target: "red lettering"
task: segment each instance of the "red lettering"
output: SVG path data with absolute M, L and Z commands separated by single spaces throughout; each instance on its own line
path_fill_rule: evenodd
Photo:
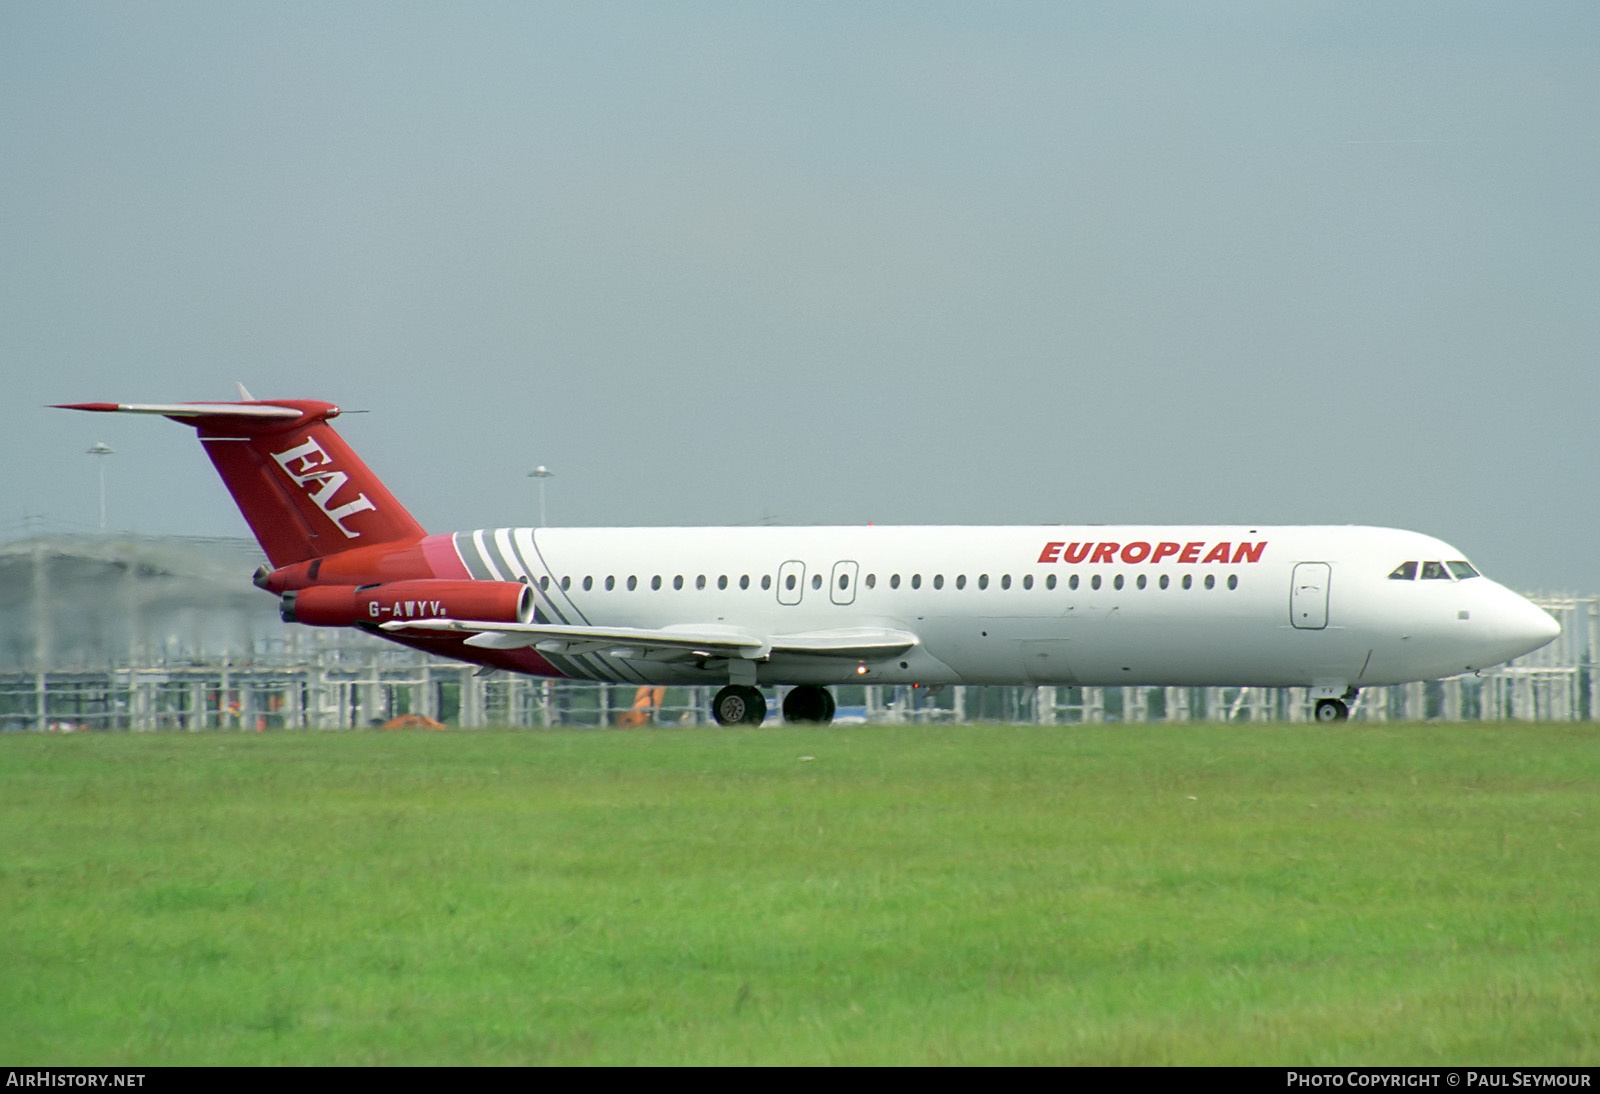
M 1230 556 L 1231 542 L 1223 541 L 1211 550 L 1201 562 L 1206 563 L 1219 562 L 1225 564 L 1229 562 Z
M 1088 554 L 1091 544 L 1087 543 L 1079 543 L 1075 541 L 1067 546 L 1062 557 L 1062 561 L 1071 564 L 1082 563 Z
M 1122 549 L 1121 558 L 1124 563 L 1133 564 L 1144 561 L 1150 554 L 1151 548 L 1149 543 L 1138 541 L 1127 545 Z
M 1093 556 L 1090 560 L 1091 563 L 1113 562 L 1116 553 L 1120 545 L 1115 542 L 1102 542 L 1096 545 Z
M 1259 562 L 1266 545 L 1266 540 L 1256 544 L 1241 541 L 1233 556 L 1232 561 L 1235 565 L 1245 561 L 1253 563 Z
M 1046 544 L 1041 553 L 1038 559 L 1038 563 L 1053 563 L 1058 561 L 1059 553 L 1064 544 L 1058 541 L 1053 541 Z
M 1176 554 L 1179 550 L 1179 544 L 1172 542 L 1163 541 L 1157 544 L 1151 558 L 1152 563 L 1159 563 L 1164 559 Z
M 1186 543 L 1178 559 L 1179 563 L 1195 563 L 1199 561 L 1199 551 L 1204 546 L 1203 542 L 1191 542 Z

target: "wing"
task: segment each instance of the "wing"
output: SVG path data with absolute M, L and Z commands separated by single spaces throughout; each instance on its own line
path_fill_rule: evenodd
M 877 628 L 856 628 L 798 633 L 764 638 L 737 630 L 706 625 L 659 628 L 605 627 L 444 619 L 399 620 L 381 624 L 382 630 L 466 634 L 465 644 L 476 648 L 499 649 L 533 648 L 539 652 L 569 656 L 597 652 L 624 659 L 659 660 L 723 658 L 766 660 L 776 655 L 874 660 L 897 656 L 919 643 L 911 632 Z

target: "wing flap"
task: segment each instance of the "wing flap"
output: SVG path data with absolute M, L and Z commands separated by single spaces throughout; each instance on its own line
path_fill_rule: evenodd
M 774 654 L 794 654 L 858 660 L 872 660 L 888 658 L 904 653 L 919 644 L 918 636 L 911 632 L 886 628 L 845 628 L 772 636 L 771 645 Z
M 675 626 L 661 629 L 585 626 L 444 619 L 395 620 L 380 625 L 386 631 L 431 632 L 468 635 L 464 643 L 475 648 L 504 650 L 531 647 L 543 653 L 573 656 L 604 650 L 614 657 L 638 660 L 670 660 L 682 658 L 737 658 L 763 661 L 774 655 L 833 658 L 855 660 L 878 660 L 898 656 L 919 644 L 915 633 L 887 628 L 849 628 L 787 634 L 766 639 L 733 629 L 711 625 Z
M 403 620 L 380 624 L 383 630 L 408 632 L 425 631 L 470 635 L 465 643 L 478 648 L 505 649 L 533 647 L 543 652 L 577 654 L 606 648 L 640 657 L 677 654 L 689 656 L 763 659 L 771 648 L 760 638 L 735 630 L 712 628 L 671 628 L 659 629 L 511 623 L 446 619 L 425 620 Z

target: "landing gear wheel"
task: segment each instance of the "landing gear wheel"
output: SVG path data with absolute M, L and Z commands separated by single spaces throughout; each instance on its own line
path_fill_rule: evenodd
M 1315 709 L 1315 720 L 1320 723 L 1328 723 L 1339 722 L 1347 720 L 1349 715 L 1349 709 L 1343 701 L 1334 699 L 1323 699 L 1317 701 Z
M 741 725 L 759 726 L 766 716 L 766 701 L 761 691 L 754 687 L 743 685 L 730 685 L 719 690 L 714 697 L 712 705 L 713 718 L 722 726 Z
M 782 711 L 785 723 L 812 723 L 825 725 L 830 723 L 835 713 L 835 702 L 831 694 L 822 686 L 803 685 L 793 688 L 783 700 Z

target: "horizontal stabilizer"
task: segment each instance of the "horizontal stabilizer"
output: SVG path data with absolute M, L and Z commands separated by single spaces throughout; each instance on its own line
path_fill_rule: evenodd
M 304 411 L 285 406 L 230 403 L 126 404 L 106 403 L 83 403 L 79 404 L 55 404 L 53 408 L 100 412 L 114 412 L 159 415 L 169 417 L 224 417 L 289 420 L 301 417 Z

